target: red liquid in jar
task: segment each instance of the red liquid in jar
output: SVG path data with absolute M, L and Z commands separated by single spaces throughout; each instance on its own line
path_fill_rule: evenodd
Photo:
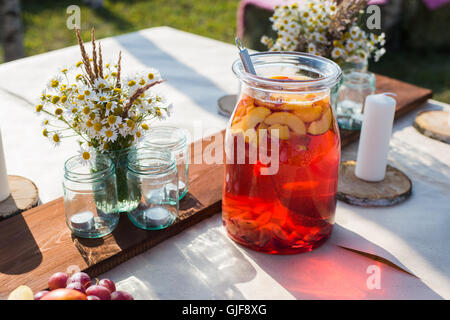
M 329 96 L 320 97 L 313 95 L 296 95 L 271 97 L 262 101 L 243 94 L 240 99 L 227 134 L 227 145 L 232 142 L 233 155 L 226 164 L 222 206 L 223 212 L 223 222 L 230 237 L 238 243 L 255 250 L 273 254 L 288 254 L 309 251 L 323 243 L 330 235 L 334 221 L 338 172 L 340 160 L 340 142 L 338 130 L 329 101 Z M 261 143 L 261 139 L 245 139 L 245 143 L 241 144 L 237 141 L 242 132 L 248 129 L 257 131 L 263 128 L 267 133 L 268 149 L 270 149 L 272 129 L 278 129 L 279 145 L 279 171 L 272 175 L 261 175 L 261 169 L 269 166 L 261 163 L 260 159 L 255 163 L 250 163 L 249 152 Z M 245 152 L 245 164 L 237 164 L 238 152 Z

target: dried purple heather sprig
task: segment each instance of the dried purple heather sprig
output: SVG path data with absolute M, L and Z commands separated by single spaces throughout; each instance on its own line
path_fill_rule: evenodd
M 135 100 L 146 91 L 153 86 L 162 83 L 166 81 L 164 80 L 159 80 L 151 83 L 149 83 L 137 89 L 134 93 L 129 99 L 129 100 L 125 106 L 123 115 L 121 116 L 124 118 L 128 117 L 128 112 L 132 105 Z
M 84 67 L 91 83 L 92 84 L 93 84 L 95 80 L 95 76 L 92 70 L 89 58 L 87 54 L 78 28 L 75 29 L 78 42 L 80 49 Z
M 335 15 L 331 21 L 328 30 L 329 39 L 336 40 L 341 39 L 343 35 L 349 28 L 358 18 L 360 11 L 367 7 L 367 0 L 343 0 L 341 1 L 337 1 L 337 10 Z
M 117 88 L 121 88 L 120 80 L 121 76 L 121 50 L 119 53 L 119 57 L 117 65 L 117 73 L 116 86 Z
M 92 54 L 92 58 L 93 62 L 94 73 L 97 79 L 99 76 L 99 67 L 97 63 L 97 57 L 95 39 L 95 32 L 93 27 L 91 30 Z

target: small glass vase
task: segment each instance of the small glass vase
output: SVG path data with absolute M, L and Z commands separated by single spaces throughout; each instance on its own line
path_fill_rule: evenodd
M 91 165 L 86 165 L 82 164 L 77 156 L 68 159 L 65 163 L 65 169 L 63 186 L 64 192 L 64 202 L 66 221 L 67 225 L 74 235 L 85 238 L 97 238 L 102 237 L 112 232 L 117 226 L 119 219 L 119 215 L 116 211 L 117 203 L 117 194 L 115 170 L 113 162 L 107 157 L 98 154 L 95 162 Z
M 114 164 L 115 168 L 115 172 L 117 184 L 117 192 L 118 200 L 116 210 L 118 212 L 128 212 L 132 210 L 137 207 L 139 201 L 131 197 L 127 180 L 127 173 L 128 155 L 136 149 L 135 145 L 130 147 L 118 150 L 113 150 L 104 152 L 104 154 L 110 158 Z
M 139 201 L 138 206 L 127 214 L 129 218 L 135 226 L 147 230 L 157 230 L 165 228 L 172 224 L 178 216 L 179 201 L 178 179 L 176 162 L 173 154 L 166 150 L 147 148 L 139 148 L 128 155 L 128 170 L 127 174 L 130 193 L 130 197 Z
M 189 147 L 187 144 L 187 139 L 184 130 L 176 127 L 165 126 L 151 127 L 143 146 L 159 150 L 165 150 L 173 153 L 176 162 L 178 174 L 178 180 L 179 196 L 180 200 L 185 196 L 188 191 L 189 185 L 188 173 L 189 171 L 189 162 L 190 152 Z

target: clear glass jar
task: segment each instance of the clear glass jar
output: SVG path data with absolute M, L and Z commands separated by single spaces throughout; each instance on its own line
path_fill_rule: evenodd
M 350 69 L 343 73 L 343 83 L 338 92 L 337 111 L 337 120 L 340 127 L 349 130 L 360 130 L 362 125 L 363 117 L 363 111 L 365 100 L 367 96 L 375 93 L 376 87 L 376 79 L 373 73 L 366 71 L 361 71 Z
M 103 154 L 109 157 L 114 163 L 116 179 L 118 200 L 116 208 L 116 212 L 128 212 L 132 210 L 137 207 L 138 203 L 131 198 L 129 193 L 127 181 L 127 165 L 128 157 L 129 153 L 136 149 L 135 145 L 130 147 L 118 150 L 105 151 Z
M 183 129 L 169 126 L 159 126 L 157 127 L 151 127 L 144 143 L 144 147 L 148 147 L 163 150 L 168 150 L 173 153 L 176 161 L 178 174 L 178 184 L 180 201 L 185 196 L 188 191 L 189 185 L 188 173 L 189 171 L 189 164 L 190 150 L 187 141 L 186 135 Z
M 225 178 L 222 198 L 223 222 L 230 237 L 237 242 L 254 250 L 275 254 L 288 254 L 309 251 L 323 243 L 330 236 L 334 221 L 338 173 L 340 158 L 340 136 L 332 106 L 341 78 L 341 71 L 338 65 L 328 59 L 308 54 L 289 52 L 267 52 L 250 55 L 258 76 L 246 73 L 240 60 L 233 63 L 233 71 L 242 83 L 238 102 L 227 128 L 225 140 L 226 152 Z
M 98 155 L 92 165 L 86 165 L 81 163 L 78 156 L 72 157 L 65 162 L 65 170 L 63 186 L 64 190 L 64 202 L 66 222 L 70 230 L 77 236 L 85 238 L 97 238 L 102 237 L 112 232 L 117 226 L 119 219 L 119 215 L 116 210 L 118 200 L 117 195 L 115 168 L 113 162 L 107 157 Z
M 139 205 L 133 210 L 128 213 L 128 217 L 137 227 L 148 230 L 156 230 L 165 228 L 172 224 L 178 216 L 179 202 L 178 178 L 176 162 L 173 154 L 166 150 L 155 149 L 151 148 L 139 148 L 128 155 L 128 170 L 127 174 L 130 196 L 133 199 L 139 201 Z

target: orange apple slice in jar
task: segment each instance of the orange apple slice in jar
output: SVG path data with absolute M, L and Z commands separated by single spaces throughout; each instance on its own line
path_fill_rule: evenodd
M 312 122 L 318 120 L 322 115 L 323 109 L 321 105 L 313 103 L 312 105 L 305 106 L 301 106 L 294 110 L 294 114 L 299 117 L 302 121 L 307 122 Z
M 299 135 L 306 135 L 306 126 L 302 120 L 291 113 L 287 112 L 275 112 L 265 118 L 264 122 L 268 125 L 271 126 L 276 124 L 288 126 L 290 130 Z
M 259 123 L 263 122 L 265 118 L 271 114 L 271 113 L 270 109 L 263 107 L 256 107 L 251 110 L 248 113 L 243 119 L 243 127 L 244 131 L 250 129 L 254 129 Z
M 270 131 L 271 136 L 276 136 L 280 139 L 283 140 L 288 140 L 290 136 L 289 133 L 289 128 L 288 126 L 277 123 L 273 125 L 271 125 L 268 129 L 269 133 Z
M 326 133 L 329 129 L 332 122 L 332 115 L 331 108 L 327 107 L 323 113 L 322 117 L 318 120 L 315 121 L 311 123 L 308 129 L 308 133 L 312 135 L 320 135 Z

